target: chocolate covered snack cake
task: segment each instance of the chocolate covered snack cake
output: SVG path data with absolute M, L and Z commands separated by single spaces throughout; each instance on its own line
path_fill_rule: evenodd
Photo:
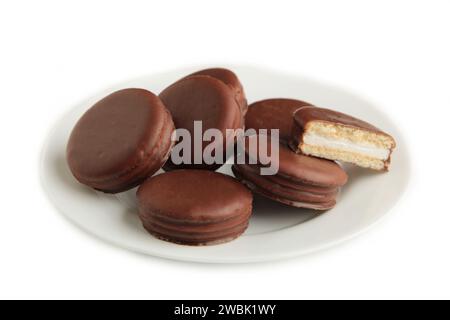
M 173 144 L 171 140 L 171 133 L 175 130 L 171 115 L 157 96 L 144 89 L 131 88 L 117 91 L 100 100 L 81 117 L 73 129 L 69 139 L 66 152 L 68 165 L 74 177 L 81 183 L 106 193 L 116 193 L 125 191 L 135 187 L 161 168 L 168 158 Z
M 309 107 L 298 110 L 294 115 L 294 122 L 290 145 L 292 149 L 304 154 L 332 160 L 337 160 L 354 164 L 359 166 L 376 170 L 386 170 L 389 168 L 392 152 L 396 145 L 395 141 L 391 136 L 372 125 L 366 122 L 348 115 L 332 110 L 322 108 Z
M 246 164 L 238 164 L 233 165 L 232 169 L 237 179 L 249 187 L 253 192 L 278 202 L 295 207 L 319 210 L 327 210 L 333 208 L 336 204 L 336 198 L 341 187 L 346 184 L 348 178 L 346 173 L 339 165 L 332 161 L 295 153 L 287 147 L 283 145 L 279 145 L 279 158 L 274 160 L 279 162 L 279 171 L 274 175 L 261 175 L 261 168 L 268 165 L 261 164 L 259 160 L 260 148 L 268 149 L 270 150 L 263 150 L 264 155 L 272 152 L 270 149 L 271 143 L 261 145 L 259 136 L 254 135 L 247 138 L 245 145 L 245 154 L 248 159 L 253 159 L 253 161 L 246 161 Z M 252 149 L 251 144 L 259 146 Z M 271 139 L 266 136 L 261 136 L 261 138 Z
M 202 156 L 204 150 L 208 147 L 216 146 L 225 152 L 230 147 L 234 144 L 234 138 L 228 136 L 227 130 L 231 129 L 235 130 L 243 127 L 243 121 L 241 109 L 236 100 L 235 94 L 227 84 L 217 78 L 205 75 L 192 75 L 176 82 L 162 91 L 159 96 L 164 104 L 171 113 L 176 129 L 184 129 L 188 131 L 193 138 L 195 131 L 195 124 L 200 122 L 202 126 L 201 136 L 209 129 L 217 129 L 222 135 L 223 139 L 215 140 L 211 142 L 207 141 L 202 141 L 201 153 L 196 154 L 192 143 L 191 156 L 187 164 L 185 162 L 176 164 L 169 159 L 164 168 L 165 170 L 182 169 L 198 169 L 217 170 L 222 164 L 218 163 L 208 164 L 202 159 L 198 162 L 195 161 L 198 155 Z
M 160 239 L 181 244 L 192 245 L 212 245 L 230 241 L 240 236 L 247 228 L 252 211 L 252 204 L 253 198 L 250 191 L 236 180 L 229 176 L 204 170 L 177 170 L 155 176 L 143 183 L 138 190 L 137 195 L 139 206 L 139 216 L 145 229 L 150 233 Z

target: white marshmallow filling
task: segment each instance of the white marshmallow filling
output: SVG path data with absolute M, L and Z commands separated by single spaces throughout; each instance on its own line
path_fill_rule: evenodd
M 315 146 L 337 150 L 342 151 L 353 153 L 357 153 L 361 155 L 369 157 L 378 159 L 384 161 L 388 160 L 390 155 L 390 149 L 386 148 L 382 148 L 375 146 L 366 144 L 366 145 L 359 144 L 345 139 L 337 139 L 333 138 L 325 137 L 312 133 L 305 133 L 303 137 L 303 143 L 308 145 Z

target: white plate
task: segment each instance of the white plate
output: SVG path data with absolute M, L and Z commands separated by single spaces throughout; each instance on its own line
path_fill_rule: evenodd
M 79 117 L 95 102 L 112 91 L 127 87 L 141 87 L 157 93 L 165 87 L 182 76 L 201 68 L 197 67 L 144 77 L 109 88 L 76 106 L 58 122 L 48 138 L 43 151 L 41 166 L 41 176 L 44 189 L 58 210 L 78 226 L 92 234 L 115 245 L 145 254 L 177 260 L 216 263 L 241 263 L 272 260 L 296 256 L 328 247 L 350 238 L 365 230 L 388 212 L 400 198 L 407 185 L 410 167 L 404 139 L 390 119 L 370 103 L 349 92 L 307 78 L 283 74 L 265 69 L 252 67 L 231 67 L 239 76 L 244 85 L 249 102 L 272 97 L 285 97 L 302 99 L 321 106 L 333 108 L 367 120 L 392 134 L 396 139 L 398 144 L 389 173 L 379 173 L 348 166 L 349 182 L 343 189 L 336 208 L 322 214 L 317 214 L 312 211 L 288 207 L 257 196 L 254 203 L 254 213 L 248 231 L 237 240 L 221 245 L 205 247 L 193 247 L 177 245 L 158 240 L 147 234 L 141 225 L 136 213 L 135 190 L 114 196 L 101 194 L 77 183 L 69 171 L 65 159 L 65 147 L 71 130 Z M 222 171 L 230 171 L 228 165 Z

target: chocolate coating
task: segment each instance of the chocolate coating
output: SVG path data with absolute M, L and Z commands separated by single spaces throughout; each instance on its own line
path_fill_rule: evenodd
M 329 187 L 313 185 L 299 181 L 294 179 L 290 179 L 281 175 L 267 175 L 263 177 L 268 181 L 268 182 L 285 187 L 303 192 L 313 193 L 320 195 L 336 195 L 339 190 L 339 187 L 331 186 Z M 241 169 L 253 174 L 258 175 L 260 174 L 260 168 L 256 165 L 237 165 L 238 169 Z
M 323 193 L 310 192 L 307 188 L 302 189 L 300 185 L 293 188 L 275 183 L 266 176 L 262 176 L 249 169 L 248 167 L 241 165 L 236 165 L 232 167 L 232 169 L 235 175 L 238 174 L 243 178 L 253 183 L 260 188 L 273 195 L 295 201 L 314 203 L 320 203 L 334 201 L 338 192 L 337 187 L 333 192 Z
M 244 89 L 239 79 L 235 73 L 228 69 L 222 68 L 210 68 L 193 73 L 187 77 L 195 75 L 204 75 L 213 77 L 223 82 L 230 87 L 233 92 L 234 92 L 235 98 L 241 110 L 243 116 L 245 116 L 248 107 L 247 100 L 245 94 Z
M 78 181 L 91 187 L 109 193 L 121 192 L 135 187 L 162 167 L 168 156 L 172 143 L 170 137 L 174 129 L 173 123 L 170 115 L 158 97 L 145 89 L 125 89 L 113 93 L 99 101 L 82 116 L 75 126 L 70 136 L 67 148 L 67 159 L 70 170 Z
M 185 78 L 178 81 L 164 90 L 159 96 L 172 115 L 176 128 L 182 128 L 187 129 L 191 134 L 191 136 L 194 140 L 194 121 L 202 121 L 203 134 L 208 129 L 213 128 L 218 129 L 226 138 L 226 129 L 236 129 L 241 127 L 241 114 L 233 93 L 225 83 L 215 78 L 208 76 L 197 75 Z M 178 168 L 188 168 L 216 170 L 221 165 L 208 165 L 204 163 L 197 165 L 194 164 L 194 153 L 192 144 L 192 153 L 191 164 L 184 164 L 177 166 L 169 161 L 167 166 L 171 169 Z M 224 149 L 224 154 L 227 147 L 235 142 L 232 138 L 228 140 L 229 145 L 224 141 L 203 142 L 203 147 L 202 151 L 211 143 L 220 145 Z
M 308 107 L 298 111 L 294 115 L 294 120 L 299 127 L 304 128 L 308 122 L 318 120 L 331 123 L 365 130 L 375 132 L 375 133 L 387 135 L 387 134 L 371 124 L 364 121 L 343 113 L 329 109 L 312 107 Z
M 292 129 L 293 117 L 294 112 L 303 107 L 312 105 L 309 103 L 304 101 L 292 99 L 283 99 L 269 99 L 256 102 L 251 104 L 248 108 L 245 123 L 246 129 L 254 129 L 258 131 L 260 129 L 279 129 L 280 139 L 284 141 L 288 141 L 290 137 Z
M 234 175 L 253 192 L 280 203 L 291 206 L 300 208 L 304 208 L 324 211 L 333 208 L 336 204 L 336 200 L 333 198 L 327 202 L 325 200 L 321 202 L 312 202 L 298 194 L 293 195 L 286 192 L 283 187 L 278 186 L 274 186 L 267 182 L 264 178 L 248 175 L 246 171 L 241 169 L 239 166 L 234 165 L 232 168 Z
M 347 181 L 348 177 L 345 171 L 336 163 L 332 161 L 295 153 L 286 146 L 281 144 L 279 147 L 279 171 L 277 176 L 281 176 L 297 182 L 315 186 L 330 187 L 339 187 L 344 185 Z M 249 152 L 249 146 L 252 142 L 259 147 L 255 150 L 251 150 L 258 152 L 262 146 L 257 144 L 259 136 L 254 136 L 246 137 L 245 151 L 247 156 L 259 163 L 258 154 L 253 154 Z M 267 149 L 263 150 L 263 154 L 272 154 L 269 140 L 266 145 Z
M 235 177 L 247 186 L 254 192 L 262 195 L 268 198 L 291 206 L 321 210 L 326 210 L 335 206 L 339 188 L 347 182 L 347 175 L 343 169 L 337 164 L 331 161 L 294 153 L 287 147 L 283 145 L 279 145 L 279 154 L 277 159 L 271 148 L 271 141 L 278 143 L 274 139 L 269 136 L 255 136 L 246 137 L 245 144 L 246 164 L 235 164 L 232 168 Z M 259 158 L 261 150 L 263 155 L 269 155 L 274 158 L 272 161 L 278 161 L 279 171 L 274 175 L 261 175 L 261 169 L 263 165 Z
M 193 245 L 204 245 L 221 243 L 234 239 L 244 232 L 247 227 L 252 210 L 252 194 L 247 188 L 231 177 L 218 173 L 202 170 L 176 170 L 153 177 L 141 185 L 137 193 L 139 205 L 139 215 L 146 230 L 157 237 L 172 242 Z

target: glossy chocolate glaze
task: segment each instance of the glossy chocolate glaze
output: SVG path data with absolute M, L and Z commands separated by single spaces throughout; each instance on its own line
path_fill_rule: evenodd
M 262 176 L 249 175 L 245 170 L 240 170 L 238 166 L 233 166 L 234 175 L 244 184 L 255 193 L 270 199 L 290 206 L 318 210 L 327 210 L 334 207 L 336 203 L 335 196 L 328 199 L 324 198 L 318 202 L 311 201 L 307 196 L 304 196 L 300 193 L 295 193 L 287 192 L 284 187 L 272 184 Z
M 328 109 L 322 108 L 309 107 L 297 111 L 294 115 L 294 120 L 300 128 L 305 128 L 309 122 L 314 121 L 321 121 L 361 129 L 373 132 L 380 134 L 387 135 L 387 134 L 376 127 L 369 123 L 346 114 L 336 111 Z
M 235 238 L 243 232 L 247 226 L 252 210 L 252 194 L 246 187 L 231 177 L 218 173 L 202 170 L 178 170 L 153 177 L 141 185 L 137 193 L 139 208 L 139 215 L 146 229 L 159 237 L 173 242 L 199 245 L 219 242 L 223 240 Z
M 158 170 L 166 160 L 171 146 L 170 136 L 174 128 L 171 117 L 159 98 L 147 90 L 141 89 L 125 89 L 113 93 L 98 102 L 82 116 L 72 131 L 67 148 L 67 161 L 74 176 L 82 183 L 99 190 L 113 193 L 127 190 L 135 186 Z
M 157 238 L 161 240 L 183 245 L 196 246 L 205 246 L 216 245 L 232 241 L 240 236 L 245 232 L 248 227 L 248 223 L 247 223 L 235 228 L 231 232 L 227 231 L 223 233 L 218 233 L 214 235 L 204 235 L 200 234 L 194 235 L 185 235 L 181 233 L 173 234 L 168 235 L 167 231 L 153 228 L 153 227 L 148 225 L 144 225 L 144 228 L 152 235 Z
M 239 79 L 235 73 L 228 69 L 222 68 L 210 68 L 204 70 L 198 71 L 187 76 L 188 77 L 195 75 L 204 75 L 213 77 L 220 80 L 230 87 L 234 93 L 237 102 L 240 108 L 243 115 L 247 112 L 248 105 L 247 104 L 247 100 L 245 94 L 244 89 Z
M 263 176 L 268 182 L 280 185 L 285 187 L 303 192 L 312 193 L 322 195 L 336 194 L 340 187 L 330 187 L 318 186 L 309 184 L 278 174 L 276 175 L 269 175 Z M 240 165 L 235 165 L 239 168 L 253 174 L 260 175 L 260 167 L 256 165 L 247 165 L 244 164 Z
M 176 128 L 182 128 L 186 129 L 190 132 L 192 137 L 194 137 L 194 121 L 202 121 L 203 132 L 211 128 L 215 128 L 222 132 L 223 136 L 226 137 L 226 129 L 236 129 L 241 127 L 241 113 L 232 93 L 228 86 L 218 79 L 209 76 L 195 75 L 178 81 L 164 90 L 159 96 L 172 115 Z M 218 167 L 205 164 L 196 165 L 194 164 L 185 164 L 178 166 L 171 164 L 167 167 L 171 169 L 178 168 L 215 169 Z M 212 142 L 203 142 L 203 149 L 211 143 L 219 144 L 225 151 L 228 146 L 223 141 L 216 141 Z M 192 152 L 192 157 L 191 162 L 193 162 L 194 152 Z M 230 143 L 234 142 L 231 138 Z
M 336 163 L 332 161 L 304 155 L 300 154 L 297 154 L 284 145 L 279 145 L 279 169 L 278 176 L 282 176 L 291 180 L 304 183 L 309 185 L 327 187 L 339 187 L 344 185 L 347 181 L 348 177 L 345 171 Z M 245 150 L 247 157 L 254 159 L 259 163 L 258 154 L 249 154 L 249 147 L 252 143 L 251 140 L 259 140 L 258 136 L 251 136 L 246 138 Z M 271 154 L 270 142 L 267 142 L 267 149 L 263 150 L 263 154 Z
M 289 140 L 291 133 L 293 121 L 293 113 L 304 106 L 311 106 L 311 104 L 307 102 L 299 100 L 277 98 L 279 99 L 267 99 L 253 103 L 249 106 L 245 121 L 245 125 L 247 129 L 254 129 L 258 131 L 260 129 L 280 129 L 280 139 L 285 141 Z
M 329 202 L 335 199 L 338 193 L 338 189 L 336 189 L 332 192 L 326 193 L 319 193 L 311 192 L 307 190 L 302 190 L 298 188 L 295 189 L 275 183 L 271 180 L 267 178 L 270 176 L 263 176 L 256 174 L 247 167 L 238 165 L 234 165 L 232 169 L 234 173 L 246 180 L 251 182 L 260 188 L 271 194 L 290 200 L 311 203 L 318 203 Z

